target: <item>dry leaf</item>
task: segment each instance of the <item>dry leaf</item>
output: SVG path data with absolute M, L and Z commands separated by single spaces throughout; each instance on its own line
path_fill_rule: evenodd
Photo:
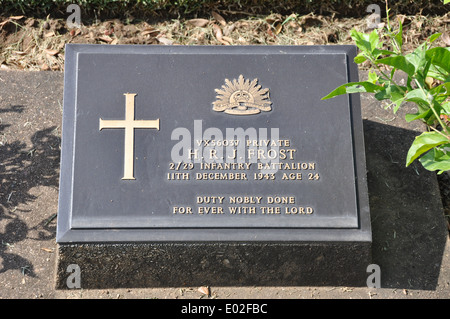
M 70 35 L 74 37 L 75 36 L 79 35 L 81 32 L 82 31 L 78 28 L 74 29 L 71 29 L 69 33 L 70 33 Z
M 218 25 L 214 24 L 213 25 L 213 29 L 215 36 L 219 42 L 225 45 L 229 45 L 231 43 L 229 43 L 223 39 L 223 34 L 221 29 Z
M 84 35 L 85 38 L 94 39 L 94 37 L 95 37 L 93 32 L 91 31 L 90 31 Z
M 198 27 L 202 27 L 206 26 L 209 22 L 209 20 L 200 18 L 196 19 L 191 19 L 185 22 L 187 23 L 194 26 Z
M 152 35 L 156 36 L 160 31 L 156 29 L 152 28 L 148 28 L 144 29 L 141 33 L 141 35 Z
M 268 24 L 267 32 L 269 35 L 270 36 L 275 38 L 275 36 L 272 31 L 272 27 L 269 25 Z
M 51 253 L 53 252 L 53 250 L 48 248 L 41 248 L 41 250 Z
M 225 20 L 221 15 L 214 11 L 212 11 L 212 15 L 217 22 L 219 22 L 222 26 L 226 26 L 227 24 Z
M 275 27 L 275 34 L 278 35 L 281 31 L 283 27 L 282 23 L 278 23 Z
M 223 36 L 222 30 L 221 29 L 218 25 L 214 24 L 211 26 L 213 26 L 213 30 L 215 35 L 218 40 L 221 40 Z
M 110 36 L 106 35 L 105 35 L 98 37 L 99 40 L 109 43 L 113 41 L 113 40 Z
M 276 17 L 267 17 L 266 20 L 266 22 L 270 24 L 274 24 L 275 22 L 279 22 L 281 21 L 280 18 Z
M 236 26 L 237 25 L 233 23 L 233 24 L 225 26 L 223 29 L 223 35 L 226 36 L 230 35 L 232 33 Z
M 229 45 L 231 44 L 222 38 L 217 40 L 219 41 L 219 42 L 224 45 Z
M 446 33 L 445 32 L 442 36 L 442 39 L 446 45 L 446 46 L 450 46 L 450 36 Z
M 12 21 L 10 20 L 19 20 L 23 18 L 25 16 L 14 16 L 10 17 L 6 20 L 0 23 L 0 29 L 7 23 Z
M 247 40 L 241 36 L 240 35 L 237 41 L 241 42 L 242 43 L 247 43 Z
M 225 36 L 223 36 L 222 39 L 230 44 L 233 42 L 232 38 Z
M 153 31 L 158 30 L 153 27 L 151 26 L 146 26 L 142 31 Z
M 173 44 L 173 40 L 168 39 L 164 37 L 160 37 L 156 39 L 161 43 L 165 45 L 171 45 Z
M 46 49 L 44 50 L 48 55 L 53 56 L 57 55 L 59 52 L 58 50 L 54 50 Z
M 47 64 L 44 64 L 46 63 L 42 64 L 40 69 L 43 71 L 47 71 L 51 69 L 50 68 Z
M 210 290 L 208 286 L 202 286 L 198 288 L 198 291 L 203 294 L 209 296 L 210 294 Z
M 44 37 L 47 37 L 45 38 L 55 36 L 55 32 L 53 31 L 51 31 L 49 32 L 45 34 L 44 33 Z

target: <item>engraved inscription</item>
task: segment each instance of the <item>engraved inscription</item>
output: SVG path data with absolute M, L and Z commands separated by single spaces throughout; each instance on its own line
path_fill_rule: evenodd
M 314 207 L 307 205 L 301 205 L 296 197 L 291 195 L 283 196 L 278 195 L 268 196 L 234 195 L 202 195 L 195 198 L 196 209 L 192 206 L 183 206 L 179 205 L 171 207 L 173 215 L 191 215 L 195 214 L 200 215 L 230 215 L 234 216 L 245 215 L 279 215 L 304 216 L 312 215 L 314 212 Z
M 202 139 L 194 140 L 194 145 L 209 147 L 207 151 L 200 149 L 191 152 L 185 162 L 169 163 L 168 181 L 194 181 L 199 183 L 218 182 L 224 183 L 232 181 L 234 183 L 245 183 L 249 181 L 260 183 L 270 183 L 279 182 L 293 185 L 299 183 L 306 184 L 323 182 L 321 176 L 317 162 L 313 161 L 301 161 L 296 158 L 302 156 L 298 151 L 294 142 L 287 138 L 244 138 L 239 139 Z M 298 195 L 284 194 L 263 195 L 259 194 L 233 195 L 220 193 L 214 194 L 205 194 L 199 193 L 190 204 L 172 206 L 172 215 L 231 216 L 255 216 L 259 215 L 270 216 L 284 215 L 289 216 L 310 216 L 316 213 L 314 206 L 307 203 L 308 199 Z M 244 151 L 239 154 L 244 155 L 246 162 L 237 162 L 237 156 L 227 155 L 237 153 L 238 147 L 243 147 Z M 202 159 L 199 163 L 193 161 L 195 155 Z M 224 148 L 227 152 L 226 156 L 217 156 L 224 153 Z M 206 159 L 214 159 L 214 161 L 207 161 Z

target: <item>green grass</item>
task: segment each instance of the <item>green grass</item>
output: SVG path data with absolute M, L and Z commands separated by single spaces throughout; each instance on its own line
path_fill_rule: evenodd
M 293 12 L 304 14 L 312 12 L 319 14 L 327 14 L 336 13 L 347 16 L 360 17 L 367 15 L 366 8 L 373 3 L 380 5 L 382 12 L 385 6 L 384 1 L 366 0 L 330 0 L 326 1 L 310 0 L 222 0 L 218 1 L 208 0 L 81 0 L 77 1 L 71 0 L 0 0 L 1 15 L 5 16 L 16 15 L 23 15 L 37 17 L 67 17 L 66 9 L 69 4 L 75 3 L 80 6 L 82 15 L 92 18 L 125 18 L 168 17 L 177 18 L 183 16 L 195 17 L 210 14 L 212 10 L 217 10 L 226 14 L 253 14 L 253 15 L 274 13 L 289 14 Z M 400 0 L 398 1 L 390 1 L 389 5 L 393 12 L 405 14 L 414 14 L 423 10 L 422 14 L 443 14 L 448 11 L 450 4 L 444 5 L 444 0 Z

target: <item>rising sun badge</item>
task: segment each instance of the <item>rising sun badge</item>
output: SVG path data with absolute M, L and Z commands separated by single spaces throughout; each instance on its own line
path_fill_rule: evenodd
M 225 85 L 222 85 L 222 89 L 215 89 L 215 91 L 218 95 L 216 97 L 217 101 L 213 102 L 213 110 L 219 112 L 236 115 L 248 115 L 257 114 L 264 110 L 266 112 L 271 111 L 272 102 L 270 101 L 268 88 L 261 88 L 261 85 L 258 85 L 258 79 L 250 80 L 245 80 L 242 74 L 238 79 L 234 79 L 231 81 L 225 78 Z

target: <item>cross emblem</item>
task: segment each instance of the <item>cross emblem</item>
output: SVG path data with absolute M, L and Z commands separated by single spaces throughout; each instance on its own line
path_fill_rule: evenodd
M 132 93 L 125 93 L 126 101 L 125 120 L 107 120 L 99 119 L 99 130 L 106 129 L 125 129 L 124 158 L 124 175 L 122 180 L 135 180 L 134 175 L 134 129 L 159 129 L 160 119 L 152 120 L 135 120 L 135 96 L 138 94 Z

